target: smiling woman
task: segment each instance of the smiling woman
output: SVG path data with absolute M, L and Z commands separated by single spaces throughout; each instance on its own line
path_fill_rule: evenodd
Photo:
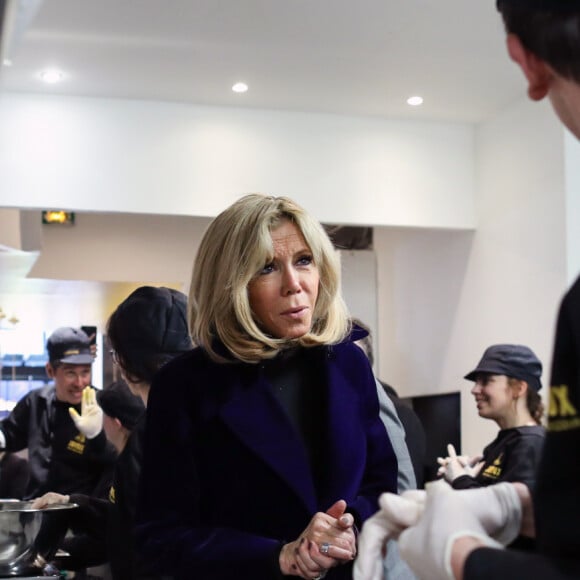
M 142 547 L 154 570 L 183 580 L 194 577 L 230 580 L 265 580 L 286 575 L 308 578 L 350 579 L 356 550 L 355 528 L 376 511 L 379 492 L 396 489 L 397 462 L 378 412 L 376 384 L 366 356 L 352 341 L 360 336 L 349 328 L 349 318 L 340 293 L 340 269 L 337 254 L 321 225 L 291 199 L 249 194 L 221 213 L 210 225 L 200 245 L 194 267 L 190 295 L 190 325 L 197 349 L 167 364 L 155 378 L 149 399 L 138 535 Z

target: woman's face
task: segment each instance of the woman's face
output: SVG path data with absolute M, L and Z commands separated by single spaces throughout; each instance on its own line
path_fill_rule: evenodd
M 299 338 L 310 331 L 319 288 L 319 272 L 313 261 L 312 254 L 297 226 L 290 221 L 284 220 L 271 234 L 275 257 L 252 280 L 248 286 L 249 303 L 257 323 L 262 329 L 275 338 Z
M 503 375 L 486 374 L 482 373 L 477 378 L 477 380 L 471 391 L 475 399 L 479 416 L 494 420 L 502 420 L 515 410 L 514 392 L 509 384 L 507 376 Z

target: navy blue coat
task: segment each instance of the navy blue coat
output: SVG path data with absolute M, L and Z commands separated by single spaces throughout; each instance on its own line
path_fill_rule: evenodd
M 336 500 L 345 499 L 359 526 L 378 509 L 377 498 L 384 491 L 397 492 L 397 461 L 379 414 L 375 379 L 365 355 L 357 346 L 347 342 L 338 345 L 306 349 L 314 365 L 319 365 L 327 379 L 324 385 L 327 403 L 328 463 L 329 476 L 324 489 L 315 489 L 305 447 L 267 382 L 262 364 L 217 364 L 198 348 L 168 363 L 156 377 L 149 395 L 137 536 L 143 555 L 156 571 L 180 579 L 245 580 L 269 580 L 279 576 L 278 557 L 282 544 L 297 539 L 317 511 L 326 511 Z M 342 565 L 330 571 L 327 578 L 351 578 L 351 565 Z

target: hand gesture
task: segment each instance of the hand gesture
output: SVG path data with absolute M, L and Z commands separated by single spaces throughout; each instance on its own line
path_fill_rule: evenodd
M 322 578 L 330 568 L 354 559 L 356 552 L 356 540 L 353 528 L 354 520 L 351 514 L 345 513 L 347 503 L 340 499 L 324 513 L 320 512 L 314 515 L 307 527 L 298 539 L 283 546 L 280 555 L 280 569 L 284 575 L 290 575 L 299 576 L 306 579 Z
M 89 439 L 95 438 L 102 431 L 103 416 L 103 412 L 96 400 L 96 393 L 94 389 L 88 386 L 83 389 L 81 405 L 81 412 L 80 416 L 73 407 L 69 407 L 69 413 L 78 430 Z
M 455 448 L 452 444 L 448 444 L 447 448 L 449 456 L 446 458 L 439 457 L 437 460 L 440 466 L 437 473 L 438 476 L 443 476 L 447 482 L 451 483 L 457 478 L 463 475 L 474 477 L 478 474 L 483 464 L 481 456 L 477 456 L 473 458 L 466 456 L 457 456 Z

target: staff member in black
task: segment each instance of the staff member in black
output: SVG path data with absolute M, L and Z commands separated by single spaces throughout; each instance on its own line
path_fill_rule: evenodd
M 46 366 L 47 375 L 54 380 L 54 384 L 31 391 L 20 400 L 8 417 L 0 422 L 0 450 L 13 452 L 28 448 L 30 476 L 25 498 L 37 497 L 48 491 L 56 491 L 63 494 L 82 493 L 89 495 L 101 493 L 100 489 L 106 489 L 103 480 L 108 478 L 116 453 L 100 431 L 83 434 L 78 428 L 74 418 L 80 418 L 83 389 L 91 383 L 91 368 L 94 358 L 91 352 L 89 337 L 81 330 L 68 327 L 62 327 L 54 331 L 47 341 L 49 361 Z M 76 414 L 68 411 L 72 407 Z
M 483 451 L 483 460 L 473 467 L 481 458 L 470 459 L 457 457 L 451 445 L 449 458 L 439 460 L 444 477 L 456 489 L 476 488 L 505 481 L 525 483 L 531 491 L 534 487 L 545 436 L 545 429 L 541 425 L 543 406 L 540 396 L 542 364 L 530 348 L 522 345 L 500 344 L 488 347 L 476 368 L 464 377 L 476 383 L 470 391 L 474 397 L 480 417 L 494 420 L 500 428 L 498 435 Z

